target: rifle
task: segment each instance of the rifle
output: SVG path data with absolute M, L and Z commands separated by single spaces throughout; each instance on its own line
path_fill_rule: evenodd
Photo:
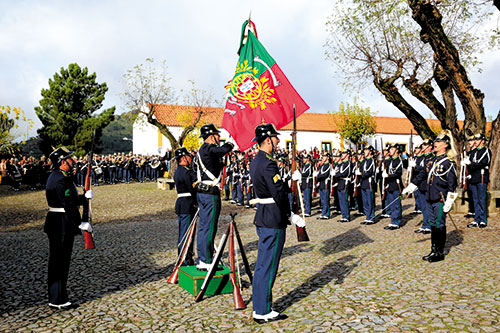
M 354 194 L 353 192 L 355 199 L 357 196 L 359 184 L 359 178 L 357 174 L 356 173 L 358 171 L 359 167 L 359 161 L 357 156 L 356 159 L 355 174 L 354 187 Z
M 228 195 L 224 192 L 226 192 L 225 188 L 225 184 L 227 180 L 227 165 L 228 155 L 227 153 L 224 157 L 224 165 L 222 174 L 221 185 L 221 194 L 224 193 L 224 195 Z
M 229 244 L 229 251 L 230 273 L 230 278 L 233 285 L 233 295 L 234 305 L 236 310 L 241 310 L 246 308 L 245 304 L 241 295 L 240 288 L 236 281 L 236 268 L 235 260 L 234 237 L 234 229 L 233 227 L 234 219 L 237 214 L 238 213 L 230 214 L 232 221 L 230 225 Z
M 410 164 L 414 159 L 413 145 L 412 134 L 412 130 L 410 134 L 409 147 L 409 154 L 408 165 L 406 174 L 405 187 L 406 187 L 410 184 L 413 172 L 413 168 Z M 409 199 L 412 195 L 411 192 L 408 196 Z
M 205 278 L 199 293 L 194 300 L 198 302 L 202 300 L 210 282 L 218 268 L 218 265 L 221 260 L 224 248 L 229 238 L 229 255 L 231 270 L 230 278 L 233 285 L 233 293 L 235 308 L 238 309 L 245 309 L 245 305 L 242 299 L 239 287 L 236 283 L 235 269 L 234 254 L 235 256 L 234 247 L 234 236 L 236 236 L 240 252 L 242 257 L 246 272 L 251 281 L 253 280 L 252 275 L 240 236 L 239 235 L 234 218 L 237 214 L 235 213 L 230 215 L 232 219 L 221 239 L 214 258 Z
M 179 267 L 183 265 L 191 246 L 192 241 L 194 237 L 194 233 L 197 221 L 199 220 L 199 208 L 195 214 L 188 229 L 188 230 L 181 241 L 181 246 L 180 253 L 174 266 L 175 266 L 173 271 L 169 278 L 168 277 L 167 283 L 176 284 L 178 281 L 178 271 Z
M 91 186 L 91 173 L 93 157 L 94 152 L 95 134 L 95 129 L 93 135 L 90 153 L 89 154 L 87 164 L 87 171 L 85 179 L 84 188 L 85 193 L 90 190 Z M 82 217 L 82 221 L 87 221 L 91 226 L 92 224 L 91 203 L 91 199 L 86 198 L 86 206 L 83 211 Z M 84 231 L 84 243 L 85 249 L 95 249 L 95 246 L 93 237 L 93 233 L 87 232 L 89 231 Z
M 297 169 L 297 158 L 296 145 L 297 141 L 296 136 L 297 132 L 296 127 L 296 116 L 295 105 L 293 105 L 293 112 L 294 116 L 293 120 L 292 143 L 292 157 L 291 172 L 291 176 Z M 298 181 L 292 181 L 292 211 L 297 214 L 299 210 L 299 204 L 298 202 L 301 197 L 298 189 Z M 300 227 L 296 226 L 297 235 L 298 241 L 310 241 L 307 233 L 305 227 Z M 304 208 L 302 204 L 302 211 L 304 214 Z
M 385 160 L 384 151 L 383 140 L 384 139 L 380 138 L 381 144 L 381 166 L 382 172 L 385 171 Z M 386 195 L 385 186 L 385 179 L 386 178 L 382 177 L 381 184 L 381 199 L 382 201 L 385 200 L 385 193 Z

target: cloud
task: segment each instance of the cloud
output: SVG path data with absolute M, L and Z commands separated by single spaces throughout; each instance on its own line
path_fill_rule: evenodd
M 236 64 L 242 24 L 251 11 L 258 30 L 259 38 L 309 105 L 312 112 L 324 112 L 338 108 L 340 101 L 352 101 L 353 97 L 343 91 L 330 63 L 325 60 L 323 45 L 327 35 L 324 24 L 333 7 L 330 0 L 294 1 L 259 0 L 244 2 L 225 0 L 208 2 L 200 0 L 182 1 L 148 0 L 144 1 L 122 0 L 78 0 L 74 1 L 54 0 L 19 0 L 0 2 L 0 23 L 2 30 L 0 37 L 0 104 L 21 106 L 31 118 L 36 118 L 33 110 L 40 98 L 40 89 L 48 87 L 48 80 L 63 67 L 75 62 L 97 73 L 97 82 L 106 82 L 109 88 L 104 107 L 116 105 L 118 113 L 127 111 L 120 98 L 123 72 L 142 62 L 149 57 L 167 61 L 173 84 L 177 91 L 189 88 L 187 80 L 194 80 L 199 87 L 212 91 L 218 96 L 224 95 L 224 86 L 232 76 Z M 495 88 L 499 86 L 499 63 L 494 54 L 485 54 L 484 73 L 470 76 L 486 94 L 485 105 L 488 113 L 495 114 L 500 101 Z M 371 88 L 362 92 L 363 102 L 381 115 L 394 116 L 403 115 Z

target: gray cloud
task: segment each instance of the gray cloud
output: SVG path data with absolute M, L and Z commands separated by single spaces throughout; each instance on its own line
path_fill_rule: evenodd
M 61 0 L 31 1 L 3 1 L 0 5 L 0 23 L 2 30 L 0 37 L 0 104 L 22 107 L 28 115 L 36 119 L 33 108 L 38 105 L 41 88 L 48 88 L 48 79 L 70 63 L 75 62 L 97 73 L 98 82 L 106 82 L 109 88 L 104 107 L 116 105 L 119 113 L 126 111 L 120 99 L 122 88 L 121 77 L 125 71 L 151 57 L 158 61 L 166 59 L 175 89 L 188 88 L 187 80 L 195 80 L 200 87 L 214 91 L 218 97 L 224 95 L 224 86 L 232 76 L 237 60 L 236 52 L 239 45 L 241 26 L 251 10 L 261 41 L 278 63 L 298 91 L 310 106 L 312 112 L 323 112 L 336 109 L 341 101 L 351 101 L 353 97 L 343 92 L 334 74 L 332 66 L 325 60 L 323 47 L 326 37 L 324 22 L 333 9 L 330 0 L 294 1 L 260 0 L 249 2 L 224 0 L 220 1 L 110 0 L 65 1 Z M 495 88 L 499 86 L 499 60 L 491 53 L 484 55 L 484 73 L 471 75 L 473 81 L 486 95 L 485 103 L 487 114 L 496 115 L 500 101 Z M 361 93 L 363 103 L 383 116 L 401 116 L 400 112 L 390 105 L 373 88 Z M 429 114 L 422 108 L 424 116 Z

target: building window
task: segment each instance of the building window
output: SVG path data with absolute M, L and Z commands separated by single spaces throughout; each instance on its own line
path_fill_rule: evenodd
M 321 141 L 321 150 L 325 152 L 331 153 L 332 149 L 332 142 L 330 141 Z

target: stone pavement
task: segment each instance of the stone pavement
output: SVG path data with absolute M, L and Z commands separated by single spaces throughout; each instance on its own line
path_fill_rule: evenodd
M 403 229 L 392 231 L 383 230 L 388 220 L 369 226 L 359 225 L 363 218 L 358 217 L 349 223 L 338 223 L 336 218 L 325 221 L 316 220 L 317 214 L 307 220 L 310 242 L 298 244 L 294 228 L 288 228 L 287 239 L 274 291 L 274 308 L 290 316 L 287 320 L 258 326 L 251 319 L 251 290 L 247 276 L 242 276 L 247 287 L 242 294 L 249 307 L 242 311 L 235 311 L 231 294 L 207 297 L 200 303 L 194 303 L 194 297 L 176 285 L 166 284 L 176 257 L 177 224 L 175 219 L 122 223 L 104 223 L 95 225 L 97 250 L 83 250 L 83 238 L 76 238 L 69 281 L 70 298 L 80 304 L 76 310 L 54 311 L 47 307 L 46 278 L 48 242 L 41 228 L 0 233 L 0 331 L 196 331 L 233 331 L 242 332 L 263 331 L 413 331 L 430 332 L 441 331 L 500 332 L 500 241 L 500 224 L 498 218 L 490 218 L 488 229 L 465 229 L 467 221 L 459 215 L 454 216 L 458 232 L 448 219 L 447 257 L 445 261 L 431 264 L 420 259 L 430 251 L 430 235 L 418 235 L 413 233 L 421 216 L 406 216 Z M 229 220 L 228 211 L 238 211 L 237 222 L 252 268 L 256 259 L 257 237 L 252 223 L 253 211 L 225 204 L 219 227 L 219 238 Z M 406 215 L 412 210 L 411 200 L 405 200 L 404 207 Z

